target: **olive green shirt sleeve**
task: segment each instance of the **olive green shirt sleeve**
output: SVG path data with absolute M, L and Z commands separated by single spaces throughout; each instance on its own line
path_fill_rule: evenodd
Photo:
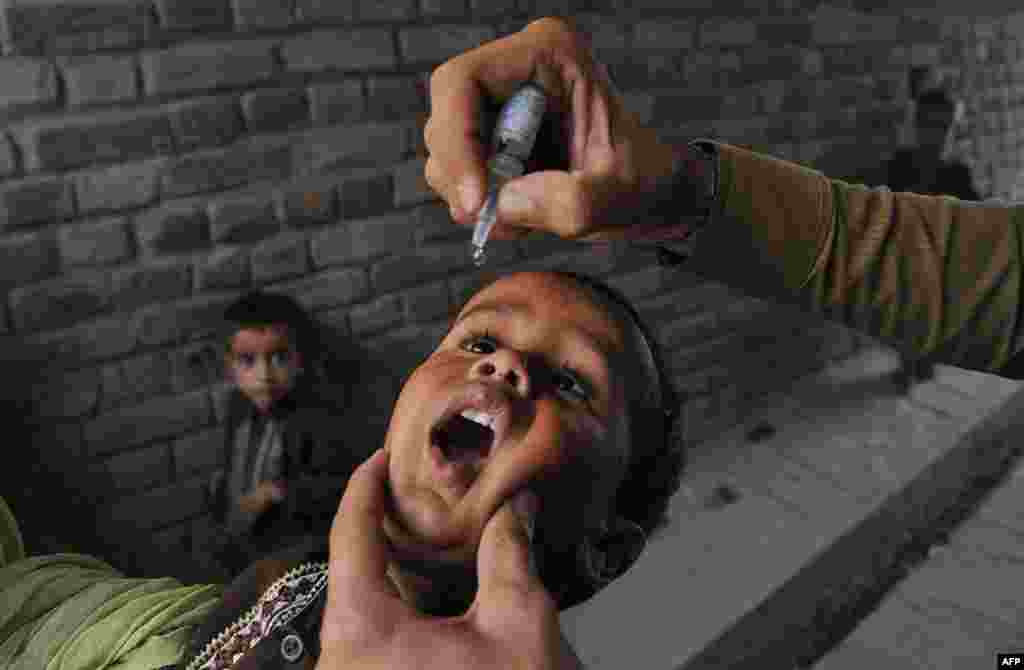
M 828 178 L 815 170 L 717 142 L 719 198 L 712 223 L 700 234 L 692 264 L 696 271 L 761 297 L 797 301 L 831 319 L 937 361 L 988 372 L 997 372 L 1020 348 L 1022 204 L 960 201 L 952 197 L 894 193 L 885 187 L 870 188 Z

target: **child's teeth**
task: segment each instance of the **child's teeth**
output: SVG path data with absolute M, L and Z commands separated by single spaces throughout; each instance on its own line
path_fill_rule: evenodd
M 461 416 L 489 428 L 494 424 L 494 417 L 488 414 L 471 409 L 467 409 L 461 412 Z

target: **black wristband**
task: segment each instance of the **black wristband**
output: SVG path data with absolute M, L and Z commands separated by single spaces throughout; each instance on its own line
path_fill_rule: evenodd
M 692 254 L 697 235 L 715 218 L 718 188 L 717 151 L 712 143 L 698 140 L 678 149 L 677 158 L 670 178 L 658 188 L 658 195 L 653 204 L 651 213 L 654 221 L 664 222 L 663 234 L 659 236 L 658 261 L 661 266 L 674 266 L 685 262 Z

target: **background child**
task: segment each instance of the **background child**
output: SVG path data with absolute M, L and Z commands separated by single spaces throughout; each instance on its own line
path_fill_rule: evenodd
M 288 296 L 253 291 L 230 305 L 223 316 L 230 325 L 224 366 L 234 387 L 229 397 L 224 435 L 224 468 L 211 478 L 207 502 L 213 521 L 210 536 L 200 543 L 214 570 L 233 576 L 258 557 L 294 543 L 301 535 L 326 533 L 347 480 L 360 459 L 340 441 L 339 387 L 311 372 L 321 356 L 317 326 L 301 306 Z

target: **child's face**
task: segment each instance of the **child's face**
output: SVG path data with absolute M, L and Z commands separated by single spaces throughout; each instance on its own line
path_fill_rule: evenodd
M 294 386 L 301 369 L 301 356 L 292 345 L 287 326 L 275 325 L 264 328 L 247 328 L 239 330 L 231 339 L 231 347 L 228 358 L 229 369 L 233 380 L 239 389 L 262 411 L 268 411 L 274 404 L 287 395 Z
M 471 565 L 485 525 L 497 509 L 524 485 L 540 496 L 541 510 L 537 525 L 569 542 L 604 518 L 629 461 L 629 417 L 624 380 L 635 376 L 643 362 L 635 347 L 644 345 L 635 327 L 624 325 L 585 289 L 571 279 L 547 273 L 522 273 L 496 281 L 471 299 L 437 349 L 408 378 L 397 401 L 386 439 L 390 452 L 390 481 L 396 518 L 385 521 L 385 530 L 397 548 L 411 541 L 439 548 L 437 561 Z M 467 404 L 494 417 L 491 431 L 455 417 Z

